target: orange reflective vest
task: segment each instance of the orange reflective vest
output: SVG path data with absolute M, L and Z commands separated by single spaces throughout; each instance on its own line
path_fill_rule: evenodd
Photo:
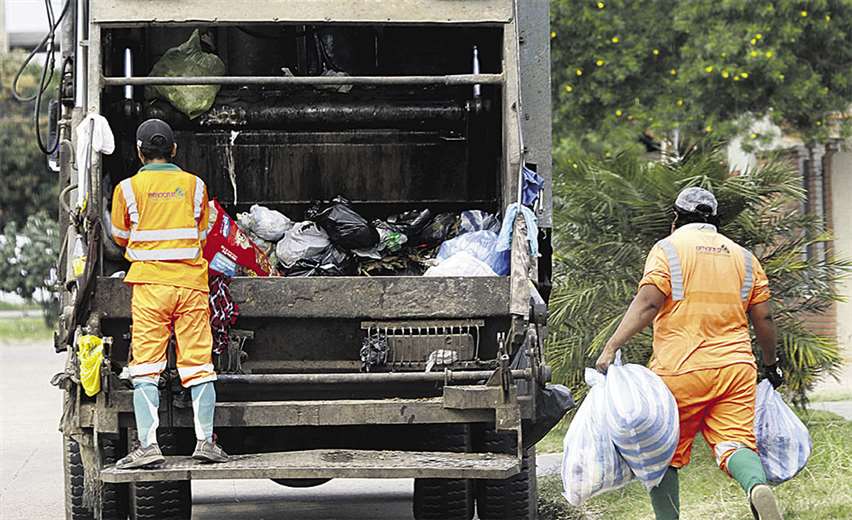
M 203 245 L 207 235 L 209 210 L 206 186 L 201 179 L 169 163 L 146 164 L 135 176 L 124 180 L 114 189 L 111 232 L 117 244 L 126 248 L 125 257 L 132 263 L 126 279 L 126 283 L 152 283 L 178 286 L 207 291 L 207 263 L 202 254 Z
M 677 375 L 700 369 L 719 368 L 738 363 L 754 364 L 747 313 L 750 306 L 768 300 L 770 296 L 767 278 L 759 262 L 751 252 L 716 231 L 714 226 L 707 224 L 687 224 L 656 244 L 649 254 L 640 285 L 653 285 L 666 295 L 666 300 L 654 321 L 653 357 L 650 364 L 651 369 L 661 375 Z

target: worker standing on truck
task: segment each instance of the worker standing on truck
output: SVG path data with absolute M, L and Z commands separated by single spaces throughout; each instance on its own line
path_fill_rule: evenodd
M 208 266 L 202 252 L 208 229 L 208 197 L 204 181 L 170 162 L 177 150 L 173 132 L 169 125 L 158 119 L 149 119 L 138 127 L 136 136 L 137 152 L 143 166 L 135 175 L 124 180 L 115 188 L 111 216 L 113 237 L 119 245 L 126 248 L 125 257 L 132 263 L 125 280 L 131 287 L 132 340 L 129 367 L 134 389 L 133 399 L 139 447 L 116 463 L 118 469 L 140 468 L 165 461 L 157 443 L 159 395 L 158 384 L 160 374 L 167 366 L 167 348 L 172 332 L 176 339 L 177 369 L 183 386 L 190 388 L 197 444 L 192 458 L 209 462 L 225 462 L 228 455 L 213 441 L 213 424 L 216 376 L 212 362 L 212 337 L 209 319 L 208 286 Z
M 657 520 L 678 519 L 680 510 L 678 470 L 688 464 L 694 437 L 700 431 L 714 454 L 719 467 L 738 482 L 746 492 L 755 518 L 762 520 L 780 520 L 781 514 L 757 454 L 754 428 L 757 379 L 757 367 L 751 346 L 748 319 L 752 322 L 762 352 L 765 376 L 775 388 L 783 383 L 783 376 L 776 364 L 776 332 L 770 309 L 768 280 L 757 258 L 749 251 L 718 232 L 717 202 L 713 194 L 703 188 L 691 187 L 680 192 L 674 205 L 675 216 L 671 235 L 657 243 L 649 253 L 637 295 L 595 364 L 604 373 L 620 348 L 635 334 L 654 322 L 653 356 L 649 367 L 663 379 L 675 398 L 679 409 L 680 437 L 671 465 L 659 486 L 650 491 Z

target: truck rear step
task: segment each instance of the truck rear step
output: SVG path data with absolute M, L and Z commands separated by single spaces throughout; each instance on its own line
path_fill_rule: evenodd
M 120 470 L 111 465 L 101 470 L 101 480 L 110 483 L 204 479 L 285 479 L 348 478 L 439 478 L 504 479 L 519 473 L 519 462 L 516 456 L 496 453 L 470 453 L 320 449 L 315 450 L 256 454 L 232 456 L 229 462 L 218 464 L 207 464 L 196 461 L 187 456 L 169 456 L 163 465 L 150 469 Z

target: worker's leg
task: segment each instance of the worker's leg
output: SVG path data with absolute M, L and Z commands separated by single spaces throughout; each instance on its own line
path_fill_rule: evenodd
M 713 392 L 716 400 L 707 410 L 703 432 L 705 439 L 713 451 L 720 469 L 730 474 L 728 463 L 731 456 L 738 450 L 745 449 L 756 451 L 756 441 L 754 429 L 757 369 L 747 364 L 736 364 L 720 369 Z
M 759 484 L 767 484 L 767 479 L 761 462 L 757 453 L 751 449 L 743 448 L 737 450 L 727 458 L 727 471 L 741 486 L 746 493 L 749 493 L 753 487 Z
M 656 520 L 677 520 L 679 517 L 680 506 L 679 497 L 679 488 L 678 469 L 670 466 L 659 485 L 650 491 L 651 500 Z
M 132 289 L 131 311 L 132 315 L 132 359 L 128 365 L 134 388 L 134 411 L 136 420 L 138 439 L 143 448 L 156 443 L 156 432 L 159 422 L 158 413 L 159 399 L 158 382 L 160 374 L 166 366 L 166 350 L 170 334 L 171 316 L 171 308 L 174 302 L 174 297 L 167 286 L 143 284 L 135 284 Z
M 213 425 L 216 397 L 214 383 L 216 376 L 212 362 L 212 337 L 209 319 L 209 302 L 207 293 L 195 290 L 179 288 L 179 303 L 175 317 L 175 331 L 177 342 L 177 365 L 183 386 L 191 389 L 196 437 L 197 443 L 193 458 L 210 462 L 225 462 L 228 458 L 226 453 L 213 441 Z
M 677 376 L 661 376 L 675 398 L 678 406 L 680 434 L 677 447 L 670 466 L 659 485 L 650 491 L 651 500 L 657 520 L 673 520 L 679 518 L 680 505 L 679 500 L 679 488 L 678 469 L 687 465 L 690 460 L 692 446 L 696 433 L 703 428 L 703 422 L 707 401 L 705 395 L 710 384 L 710 377 L 706 374 L 691 373 Z
M 132 358 L 129 364 L 129 369 L 133 383 L 133 401 L 139 447 L 117 462 L 116 467 L 120 469 L 142 468 L 165 461 L 157 444 L 156 432 L 159 424 L 159 391 L 158 384 L 159 376 L 166 365 L 166 351 L 170 333 L 171 309 L 174 299 L 169 287 L 156 285 L 138 284 L 133 286 L 131 307 L 132 317 L 132 341 L 131 348 Z
M 737 481 L 746 492 L 755 518 L 762 520 L 780 520 L 782 516 L 772 491 L 766 483 L 766 477 L 756 451 L 756 441 L 754 431 L 754 417 L 756 393 L 756 368 L 746 364 L 737 364 L 720 369 L 716 392 L 717 400 L 709 410 L 705 421 L 704 436 L 715 455 L 719 467 Z

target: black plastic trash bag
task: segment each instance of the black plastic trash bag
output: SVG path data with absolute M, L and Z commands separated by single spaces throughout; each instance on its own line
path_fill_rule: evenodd
M 396 215 L 390 216 L 386 221 L 381 224 L 386 230 L 402 233 L 407 237 L 409 243 L 414 242 L 419 239 L 420 234 L 432 218 L 432 212 L 428 209 L 422 210 L 412 210 Z
M 413 243 L 420 247 L 432 247 L 438 245 L 451 238 L 457 233 L 459 221 L 459 215 L 452 213 L 442 213 L 435 216 L 416 238 Z
M 525 449 L 529 449 L 540 441 L 549 431 L 555 427 L 568 411 L 576 405 L 569 389 L 563 385 L 555 384 L 547 384 L 543 387 L 534 382 L 522 380 L 517 382 L 518 396 L 529 395 L 534 390 L 536 403 L 535 416 L 531 419 L 522 420 L 522 436 Z M 529 359 L 525 352 L 522 348 L 514 356 L 510 365 L 512 370 L 529 368 Z
M 376 229 L 365 219 L 352 209 L 349 201 L 339 195 L 326 207 L 322 209 L 320 205 L 316 204 L 306 213 L 306 218 L 314 221 L 327 232 L 332 243 L 342 249 L 350 250 L 371 249 L 379 242 L 379 235 Z
M 357 269 L 357 265 L 354 257 L 350 254 L 341 250 L 332 244 L 320 253 L 313 256 L 303 258 L 298 261 L 290 268 L 286 270 L 285 276 L 296 277 L 319 276 L 345 276 L 354 275 Z
M 543 439 L 550 430 L 554 428 L 570 409 L 576 406 L 569 389 L 563 385 L 557 384 L 547 384 L 542 388 L 536 384 L 536 402 L 535 415 L 532 420 L 526 420 L 522 422 L 522 433 L 525 449 L 530 448 Z

